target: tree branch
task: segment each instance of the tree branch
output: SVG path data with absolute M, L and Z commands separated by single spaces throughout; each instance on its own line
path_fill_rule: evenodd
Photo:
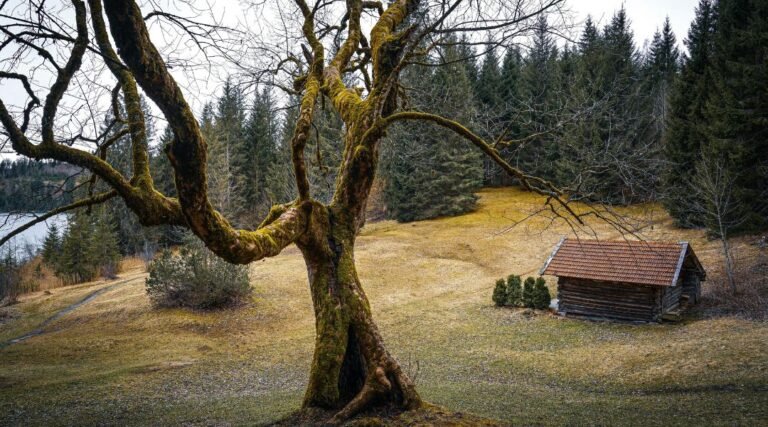
M 26 223 L 20 227 L 16 228 L 6 235 L 0 238 L 0 246 L 6 243 L 16 236 L 35 225 L 45 221 L 54 216 L 83 207 L 91 206 L 103 203 L 117 196 L 117 192 L 113 190 L 107 192 L 101 193 L 85 199 L 57 208 L 37 217 L 33 220 Z

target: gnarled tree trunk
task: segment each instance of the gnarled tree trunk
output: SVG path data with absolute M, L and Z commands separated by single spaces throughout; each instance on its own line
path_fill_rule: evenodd
M 421 400 L 412 382 L 395 359 L 386 349 L 382 338 L 372 317 L 370 306 L 357 274 L 354 259 L 354 244 L 359 222 L 357 218 L 347 216 L 334 209 L 316 204 L 313 209 L 308 233 L 297 242 L 306 262 L 316 321 L 316 341 L 309 382 L 304 399 L 304 406 L 340 409 L 331 422 L 339 422 L 374 404 L 389 404 L 404 409 L 415 409 L 421 405 Z

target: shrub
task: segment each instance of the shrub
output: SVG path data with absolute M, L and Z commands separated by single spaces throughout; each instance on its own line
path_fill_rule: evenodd
M 507 279 L 507 286 L 506 305 L 517 307 L 522 305 L 522 293 L 521 280 L 520 276 L 514 275 L 510 275 Z
M 535 281 L 532 277 L 528 277 L 525 281 L 523 286 L 522 299 L 523 306 L 529 308 L 534 308 L 534 291 Z
M 149 298 L 156 307 L 185 307 L 201 309 L 209 309 L 233 305 L 244 301 L 251 292 L 247 266 L 233 265 L 217 257 L 202 244 L 199 240 L 192 238 L 175 254 L 169 250 L 162 251 L 157 259 L 149 264 L 149 276 L 146 282 L 146 288 Z
M 548 288 L 546 286 L 546 282 L 541 276 L 535 280 L 535 283 L 533 289 L 533 300 L 532 302 L 533 308 L 540 309 L 546 309 L 550 306 L 551 298 Z
M 502 306 L 506 304 L 507 298 L 507 286 L 504 279 L 497 280 L 493 293 L 492 299 L 496 306 Z

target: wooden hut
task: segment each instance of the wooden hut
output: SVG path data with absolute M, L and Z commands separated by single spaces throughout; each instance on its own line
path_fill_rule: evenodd
M 631 321 L 659 322 L 663 319 L 678 319 L 681 306 L 697 302 L 701 294 L 701 283 L 707 276 L 688 242 L 606 241 L 563 238 L 555 248 L 539 273 L 558 277 L 558 311 L 561 315 Z

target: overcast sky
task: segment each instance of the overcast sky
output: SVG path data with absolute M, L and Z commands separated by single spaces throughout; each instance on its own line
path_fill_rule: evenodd
M 690 24 L 694 17 L 694 12 L 699 0 L 571 0 L 569 4 L 571 9 L 578 15 L 580 22 L 584 21 L 587 15 L 592 15 L 594 21 L 599 22 L 601 27 L 611 20 L 612 15 L 624 5 L 631 23 L 638 48 L 642 48 L 645 41 L 650 41 L 654 32 L 662 26 L 664 19 L 668 16 L 679 44 L 683 48 L 682 42 L 686 36 Z

